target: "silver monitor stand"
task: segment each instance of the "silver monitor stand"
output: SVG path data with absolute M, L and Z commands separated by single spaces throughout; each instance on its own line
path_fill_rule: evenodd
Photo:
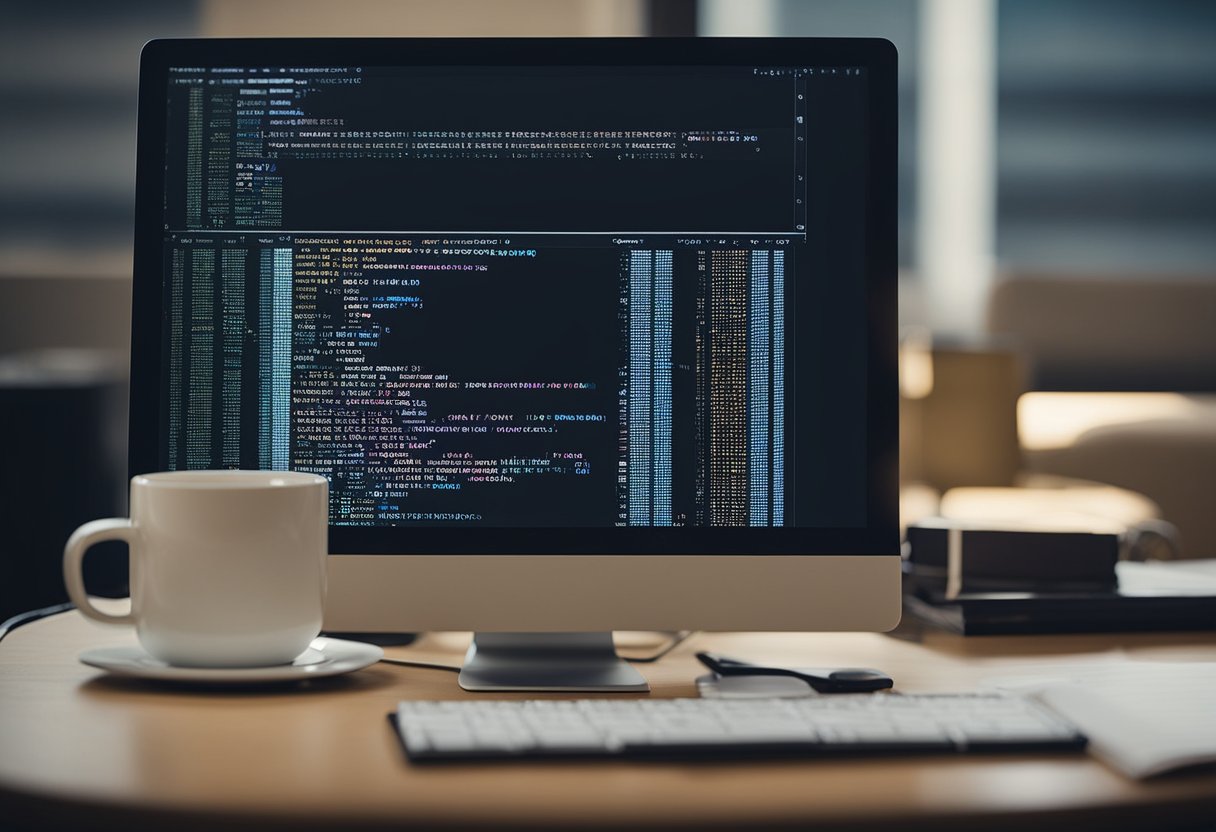
M 554 633 L 476 632 L 468 650 L 459 678 L 460 687 L 470 691 L 572 691 L 595 692 L 647 692 L 650 688 L 645 678 L 616 654 L 611 632 L 562 632 Z

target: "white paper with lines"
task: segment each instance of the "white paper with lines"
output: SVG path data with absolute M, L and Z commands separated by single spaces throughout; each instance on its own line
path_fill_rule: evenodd
M 1028 694 L 1074 724 L 1090 738 L 1089 752 L 1132 778 L 1142 779 L 1185 766 L 1203 763 L 1216 763 L 1216 662 L 1172 662 L 1124 661 L 1086 664 L 1064 674 L 1055 666 L 1042 675 L 993 678 L 985 686 Z

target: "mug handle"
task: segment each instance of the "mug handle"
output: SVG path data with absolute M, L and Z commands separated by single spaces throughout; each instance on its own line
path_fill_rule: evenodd
M 134 624 L 136 619 L 133 611 L 122 615 L 115 615 L 102 612 L 92 605 L 85 590 L 82 572 L 82 564 L 85 553 L 94 544 L 111 540 L 121 540 L 127 542 L 134 554 L 136 531 L 129 518 L 110 518 L 92 521 L 80 526 L 70 537 L 65 546 L 63 565 L 64 577 L 68 596 L 84 616 L 103 623 L 120 624 Z

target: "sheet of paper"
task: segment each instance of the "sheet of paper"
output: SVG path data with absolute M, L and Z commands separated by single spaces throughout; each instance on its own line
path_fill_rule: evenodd
M 1216 595 L 1216 560 L 1197 560 L 1193 561 L 1152 562 L 1123 562 L 1116 564 L 1119 590 L 1127 594 L 1174 595 Z
M 1141 779 L 1184 766 L 1216 761 L 1216 662 L 1178 662 L 1120 661 L 1088 663 L 1062 674 L 1058 668 L 1045 669 L 1044 675 L 992 678 L 983 686 L 1028 694 L 1078 727 L 1090 738 L 1089 752 L 1130 777 Z

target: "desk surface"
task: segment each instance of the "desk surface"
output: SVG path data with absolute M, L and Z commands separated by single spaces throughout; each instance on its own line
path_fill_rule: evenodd
M 0 643 L 0 815 L 75 826 L 82 812 L 96 824 L 125 828 L 142 819 L 159 828 L 172 817 L 174 832 L 226 822 L 265 829 L 273 826 L 355 828 L 507 825 L 534 829 L 577 826 L 796 826 L 800 828 L 935 828 L 1006 825 L 1047 824 L 1155 825 L 1182 819 L 1216 822 L 1216 773 L 1209 769 L 1135 783 L 1082 754 L 889 758 L 687 764 L 621 762 L 413 767 L 406 762 L 385 717 L 401 698 L 463 699 L 454 673 L 381 664 L 350 675 L 294 687 L 225 692 L 143 685 L 115 679 L 77 662 L 76 655 L 87 647 L 135 642 L 132 632 L 97 625 L 72 612 L 25 626 Z M 864 665 L 884 668 L 904 691 L 966 690 L 985 676 L 1127 656 L 1146 660 L 1216 660 L 1216 634 L 964 638 L 927 632 L 917 641 L 872 634 L 702 634 L 656 664 L 641 666 L 657 697 L 694 695 L 695 650 L 708 648 L 750 659 L 809 665 Z M 389 649 L 389 655 L 457 664 L 468 635 L 438 633 L 413 647 Z

